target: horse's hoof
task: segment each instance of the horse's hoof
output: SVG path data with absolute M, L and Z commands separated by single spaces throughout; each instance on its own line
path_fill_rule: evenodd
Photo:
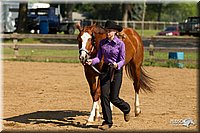
M 95 121 L 100 122 L 101 119 L 100 115 L 99 117 L 95 117 Z
M 86 126 L 90 126 L 93 125 L 93 122 L 91 122 L 87 121 L 85 124 Z
M 135 117 L 139 116 L 141 113 L 141 109 L 140 111 L 135 113 Z

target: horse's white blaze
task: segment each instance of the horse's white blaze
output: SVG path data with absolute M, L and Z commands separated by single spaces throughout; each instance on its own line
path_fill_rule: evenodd
M 96 117 L 100 117 L 99 110 L 99 108 L 98 101 L 94 102 L 93 101 L 92 111 L 91 109 L 90 115 L 88 119 L 88 122 L 93 122 L 95 118 L 95 114 L 98 115 Z M 97 112 L 95 112 L 95 111 L 96 111 Z
M 140 113 L 140 111 L 139 104 L 140 106 L 139 101 L 139 94 L 137 93 L 135 93 L 135 112 L 136 114 Z
M 85 59 L 87 53 L 85 52 L 87 51 L 81 51 L 80 56 L 80 58 L 84 59 L 83 58 Z
M 80 49 L 82 49 L 80 57 L 81 57 L 85 58 L 87 53 L 86 54 L 87 49 L 86 51 L 86 45 L 89 38 L 91 38 L 91 35 L 88 33 L 86 32 L 85 31 L 81 37 L 82 41 L 82 48 Z

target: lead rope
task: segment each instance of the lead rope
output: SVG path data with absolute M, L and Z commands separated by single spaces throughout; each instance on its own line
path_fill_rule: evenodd
M 99 74 L 101 74 L 101 72 L 96 68 L 92 65 L 90 65 L 93 69 L 93 70 Z

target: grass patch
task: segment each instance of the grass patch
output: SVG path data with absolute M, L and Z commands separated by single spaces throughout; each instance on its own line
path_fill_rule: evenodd
M 182 63 L 184 67 L 189 68 L 195 68 L 199 69 L 198 62 L 197 64 L 198 58 L 198 53 L 188 53 L 184 52 L 184 60 L 188 60 L 188 62 L 183 63 L 183 61 L 179 61 L 179 62 L 176 60 L 169 60 L 168 57 L 168 53 L 166 52 L 154 52 L 154 56 L 152 57 L 150 57 L 148 51 L 145 51 L 144 56 L 145 60 L 146 59 L 143 64 L 146 66 L 153 66 L 170 67 L 176 67 L 181 65 L 177 63 Z M 162 61 L 156 61 L 156 59 L 165 60 L 164 62 Z M 193 63 L 189 62 L 189 60 L 194 60 L 192 61 L 196 63 Z
M 194 53 L 188 53 L 184 52 L 184 59 L 187 60 L 198 60 L 198 53 L 192 52 Z M 154 58 L 161 59 L 168 59 L 168 53 L 166 52 L 154 52 Z M 149 52 L 147 51 L 145 51 L 144 56 L 144 58 L 149 58 Z
M 18 39 L 18 42 L 16 43 L 21 44 L 42 44 L 40 43 L 49 44 L 77 44 L 77 40 L 71 39 L 56 39 L 52 38 L 48 39 L 38 39 L 30 38 L 27 38 L 23 39 Z M 2 42 L 5 43 L 13 43 L 13 40 L 11 39 L 3 39 Z
M 18 39 L 18 43 L 23 44 L 29 43 L 34 44 L 36 44 L 41 43 L 41 39 L 27 38 L 23 39 Z M 3 41 L 2 39 L 3 43 L 13 43 L 13 40 L 11 39 L 3 39 Z
M 22 56 L 48 56 L 46 57 L 50 56 L 54 56 L 58 57 L 59 56 L 74 57 L 78 56 L 79 53 L 78 50 L 56 50 L 40 49 L 19 49 L 19 55 Z M 13 48 L 3 48 L 3 55 L 14 55 L 14 51 Z
M 143 37 L 147 37 L 156 36 L 157 33 L 161 31 L 159 30 L 143 30 Z M 136 30 L 141 37 L 142 35 L 142 30 Z
M 9 58 L 11 59 L 4 59 L 2 60 L 11 61 L 16 61 L 31 62 L 47 62 L 62 63 L 80 63 L 80 61 L 78 60 L 69 60 L 55 59 L 51 60 L 53 59 L 47 59 L 49 60 L 45 59 L 38 59 L 40 60 L 36 59 L 38 60 L 33 59 L 29 59 L 31 58 L 27 59 L 13 58 Z
M 3 48 L 3 50 L 2 52 L 5 60 L 16 61 L 23 61 L 40 62 L 55 62 L 72 63 L 76 63 L 80 62 L 78 58 L 79 54 L 79 51 L 77 50 L 57 50 L 39 49 L 19 49 L 18 56 L 17 58 L 14 58 L 14 50 L 11 48 Z

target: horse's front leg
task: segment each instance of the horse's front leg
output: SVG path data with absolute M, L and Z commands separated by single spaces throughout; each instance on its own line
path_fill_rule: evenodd
M 99 106 L 99 105 L 98 101 L 94 101 L 96 102 L 93 102 L 92 109 L 90 113 L 90 115 L 87 121 L 87 125 L 90 124 L 90 123 L 95 121 L 96 120 L 100 120 Z
M 100 82 L 98 78 L 98 76 L 87 75 L 86 73 L 86 76 L 88 83 L 90 87 L 90 93 L 92 97 L 93 101 L 92 109 L 91 110 L 90 115 L 87 121 L 87 125 L 88 125 L 96 120 L 100 120 L 99 105 L 100 92 Z

